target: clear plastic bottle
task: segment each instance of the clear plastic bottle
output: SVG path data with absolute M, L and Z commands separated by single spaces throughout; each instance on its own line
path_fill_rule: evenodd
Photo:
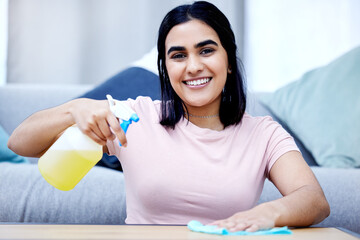
M 65 130 L 65 131 L 61 136 L 47 151 L 39 160 L 38 163 L 39 170 L 46 181 L 59 190 L 67 191 L 73 189 L 79 182 L 102 157 L 103 152 L 101 146 L 85 135 L 74 125 Z

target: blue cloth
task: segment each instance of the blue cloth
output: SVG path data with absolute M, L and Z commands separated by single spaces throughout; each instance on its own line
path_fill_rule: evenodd
M 281 235 L 288 234 L 292 234 L 291 230 L 288 229 L 288 227 L 277 228 L 273 228 L 268 230 L 260 230 L 255 232 L 239 231 L 235 232 L 231 232 L 224 228 L 218 228 L 217 226 L 209 225 L 204 225 L 197 221 L 193 220 L 188 223 L 187 227 L 191 230 L 197 232 L 212 234 L 223 235 L 252 235 L 266 235 L 283 234 Z

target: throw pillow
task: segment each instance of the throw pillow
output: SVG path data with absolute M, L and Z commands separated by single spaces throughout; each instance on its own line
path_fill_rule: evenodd
M 261 100 L 270 110 L 290 128 L 312 154 L 319 165 L 327 167 L 360 167 L 360 147 L 359 149 L 360 138 L 360 47 L 354 49 L 325 66 L 318 68 L 307 73 L 298 80 L 276 91 L 272 94 L 264 96 Z
M 0 125 L 0 162 L 4 162 L 21 163 L 28 163 L 28 160 L 24 157 L 18 155 L 11 151 L 7 146 L 7 144 L 9 137 L 8 135 L 2 127 Z
M 114 99 L 121 100 L 125 100 L 129 98 L 133 98 L 134 99 L 139 96 L 148 96 L 155 100 L 156 99 L 160 99 L 160 84 L 159 77 L 155 74 L 143 68 L 137 67 L 130 67 L 120 72 L 111 78 L 105 81 L 80 97 L 90 98 L 99 100 L 106 99 L 106 94 L 110 94 Z

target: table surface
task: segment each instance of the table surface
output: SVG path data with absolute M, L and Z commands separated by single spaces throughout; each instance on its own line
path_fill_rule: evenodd
M 162 240 L 160 239 L 175 240 L 182 240 L 189 239 L 193 240 L 200 239 L 257 239 L 261 240 L 274 239 L 278 240 L 285 239 L 289 240 L 293 239 L 320 240 L 353 240 L 359 239 L 335 228 L 309 228 L 293 229 L 293 235 L 278 235 L 256 236 L 222 236 L 193 232 L 188 230 L 186 226 L 131 225 L 71 225 L 39 224 L 0 224 L 0 239 L 100 239 L 104 240 L 109 239 L 127 239 L 132 240 L 151 239 Z

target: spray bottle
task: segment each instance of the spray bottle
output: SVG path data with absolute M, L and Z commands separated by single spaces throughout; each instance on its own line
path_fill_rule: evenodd
M 39 160 L 38 163 L 39 170 L 46 181 L 59 190 L 67 191 L 73 189 L 88 172 L 101 158 L 103 154 L 102 147 L 80 131 L 76 125 L 73 125 L 65 130 L 58 140 L 51 146 Z M 120 125 L 125 133 L 132 122 L 137 122 L 139 119 L 137 115 L 126 103 L 113 99 L 110 94 L 106 96 L 108 100 L 111 112 L 119 119 Z

